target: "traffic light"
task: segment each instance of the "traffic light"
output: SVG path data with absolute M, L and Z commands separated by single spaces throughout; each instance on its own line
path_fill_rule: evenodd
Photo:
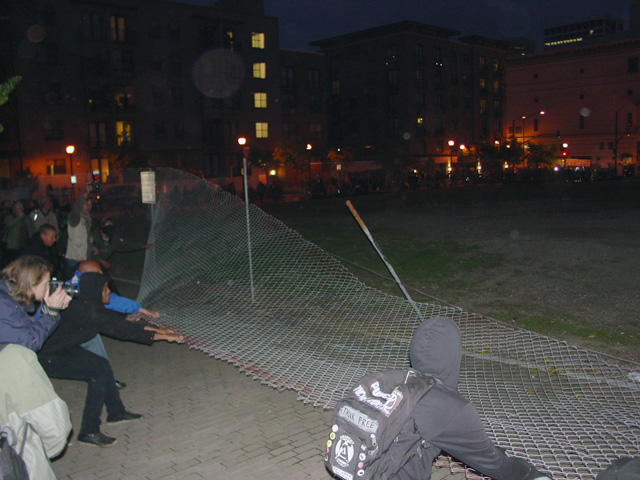
M 559 139 L 561 135 L 560 136 L 560 132 L 558 129 L 556 132 L 556 138 Z
M 100 174 L 94 172 L 92 175 L 91 185 L 93 189 L 93 191 L 97 192 L 101 190 Z

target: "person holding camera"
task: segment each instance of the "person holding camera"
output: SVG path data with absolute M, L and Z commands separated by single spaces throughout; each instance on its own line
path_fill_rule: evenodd
M 91 272 L 82 274 L 79 281 L 79 295 L 64 313 L 59 327 L 49 338 L 38 353 L 39 361 L 49 377 L 87 381 L 88 389 L 79 434 L 77 438 L 80 443 L 98 446 L 110 446 L 117 440 L 100 432 L 102 406 L 106 407 L 108 424 L 139 420 L 143 415 L 128 412 L 121 401 L 110 361 L 89 351 L 81 346 L 99 333 L 117 339 L 150 345 L 155 341 L 163 340 L 169 342 L 182 343 L 183 337 L 172 330 L 139 325 L 126 320 L 124 314 L 109 310 L 103 307 L 109 300 L 108 277 L 98 273 Z
M 24 255 L 13 261 L 0 272 L 0 343 L 12 343 L 21 345 L 34 351 L 38 351 L 48 337 L 57 328 L 59 321 L 59 313 L 68 307 L 71 298 L 59 285 L 52 293 L 49 286 L 51 266 L 47 261 L 39 257 L 28 255 Z M 34 302 L 40 302 L 40 306 L 36 309 Z
M 84 194 L 76 200 L 68 217 L 67 233 L 68 237 L 65 259 L 66 274 L 65 278 L 70 278 L 73 274 L 78 264 L 82 261 L 89 259 L 92 254 L 96 254 L 97 250 L 91 245 L 91 226 L 92 222 L 90 213 L 92 206 L 92 201 L 89 197 L 89 193 L 94 190 L 92 184 L 88 183 Z

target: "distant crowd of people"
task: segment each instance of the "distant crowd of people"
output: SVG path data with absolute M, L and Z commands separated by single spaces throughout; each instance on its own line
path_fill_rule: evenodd
M 48 378 L 61 378 L 87 382 L 87 394 L 77 437 L 78 443 L 104 447 L 112 445 L 118 441 L 100 430 L 102 410 L 106 408 L 108 424 L 139 420 L 143 415 L 127 411 L 118 391 L 127 385 L 116 379 L 100 335 L 149 345 L 156 341 L 182 343 L 183 337 L 171 329 L 151 326 L 146 320 L 159 317 L 160 313 L 143 307 L 137 301 L 120 296 L 108 272 L 111 267 L 110 256 L 124 244 L 110 217 L 105 217 L 94 227 L 91 216 L 92 202 L 90 185 L 66 213 L 61 212 L 50 197 L 28 205 L 21 201 L 3 201 L 0 207 L 2 237 L 0 283 L 0 453 L 0 471 L 12 478 L 57 479 L 49 459 L 61 454 L 67 445 L 72 425 L 66 403 L 57 394 Z M 139 248 L 152 248 L 151 244 Z

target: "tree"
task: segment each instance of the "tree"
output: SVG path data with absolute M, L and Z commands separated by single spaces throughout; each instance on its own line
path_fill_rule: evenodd
M 526 165 L 534 168 L 540 165 L 551 166 L 556 159 L 558 147 L 555 145 L 546 146 L 537 144 L 530 144 L 528 147 L 528 153 L 526 157 Z
M 0 105 L 7 103 L 9 99 L 9 95 L 17 86 L 20 82 L 22 78 L 21 76 L 15 76 L 10 78 L 6 81 L 0 85 Z M 0 133 L 5 129 L 0 123 Z

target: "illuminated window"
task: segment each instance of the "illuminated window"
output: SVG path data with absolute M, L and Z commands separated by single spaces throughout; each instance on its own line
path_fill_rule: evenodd
M 120 121 L 116 121 L 116 133 L 117 145 L 120 146 L 127 145 L 131 143 L 132 126 L 130 122 Z
M 264 33 L 261 33 L 253 32 L 251 37 L 252 41 L 252 48 L 260 49 L 264 49 L 265 47 L 265 38 Z
M 255 127 L 256 138 L 268 138 L 268 123 L 266 122 L 256 122 Z
M 267 94 L 263 92 L 255 92 L 254 95 L 254 107 L 257 108 L 267 108 Z
M 486 108 L 486 100 L 482 99 L 481 99 L 479 103 L 479 112 L 482 116 L 483 115 L 487 113 Z
M 234 51 L 234 35 L 233 31 L 230 31 L 230 30 L 225 32 L 224 39 L 224 46 L 229 50 Z
M 123 90 L 115 93 L 114 96 L 115 105 L 119 108 L 118 109 L 123 111 L 130 110 L 134 104 L 134 100 L 132 91 L 132 87 L 125 87 Z
M 110 16 L 110 21 L 111 41 L 124 42 L 126 39 L 126 21 L 125 17 L 119 16 Z
M 266 78 L 266 63 L 262 62 L 260 63 L 253 63 L 253 78 L 258 78 L 262 79 Z
M 424 118 L 422 117 L 418 117 L 417 120 L 417 124 L 419 125 L 423 125 L 424 123 Z

